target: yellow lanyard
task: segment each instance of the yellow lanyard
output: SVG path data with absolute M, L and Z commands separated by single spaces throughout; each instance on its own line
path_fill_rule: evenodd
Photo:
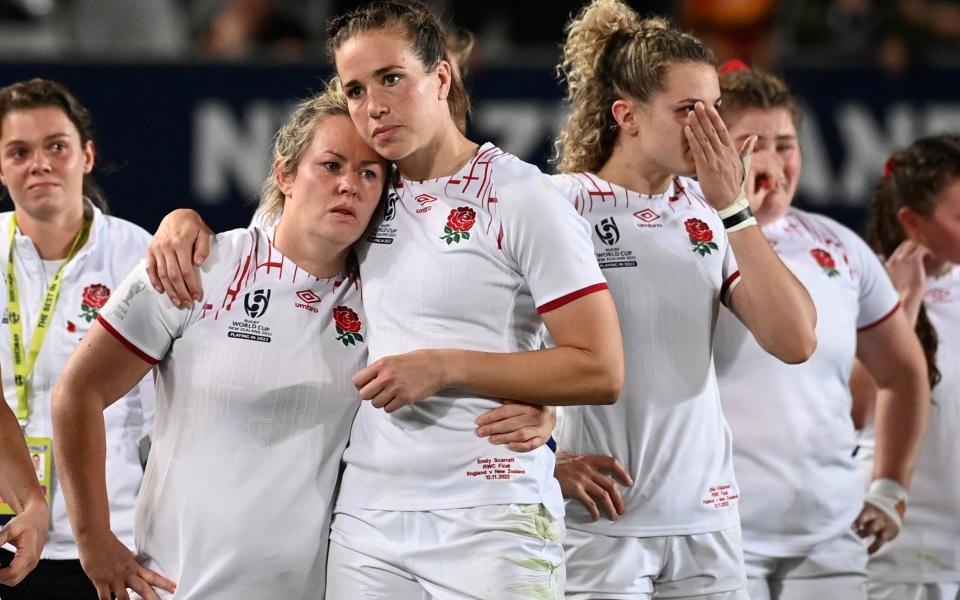
M 49 285 L 40 311 L 35 330 L 30 342 L 29 353 L 25 352 L 23 342 L 23 326 L 21 318 L 14 263 L 16 223 L 16 215 L 12 214 L 10 225 L 10 243 L 6 276 L 8 296 L 7 305 L 14 369 L 14 376 L 18 405 L 17 416 L 22 425 L 26 422 L 29 416 L 29 404 L 27 386 L 27 380 L 31 373 L 41 349 L 60 293 L 60 286 L 64 269 L 86 241 L 91 227 L 91 220 L 85 219 L 82 227 L 75 237 L 67 257 Z

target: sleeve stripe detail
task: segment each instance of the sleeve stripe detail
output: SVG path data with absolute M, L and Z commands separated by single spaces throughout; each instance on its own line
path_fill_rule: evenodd
M 901 306 L 901 302 L 898 301 L 894 307 L 885 315 L 879 319 L 867 325 L 858 328 L 857 331 L 859 333 L 875 327 L 881 324 L 886 321 L 896 313 Z
M 148 355 L 128 340 L 111 325 L 102 315 L 98 315 L 97 320 L 100 324 L 120 342 L 140 358 L 149 364 L 154 365 L 158 364 L 160 361 Z
M 565 295 L 544 304 L 537 308 L 538 314 L 544 314 L 561 307 L 573 301 L 590 294 L 608 289 L 608 283 L 604 282 L 589 286 Z
M 728 302 L 727 294 L 731 289 L 732 285 L 741 277 L 739 269 L 726 278 L 721 286 L 719 296 L 722 303 L 726 306 Z

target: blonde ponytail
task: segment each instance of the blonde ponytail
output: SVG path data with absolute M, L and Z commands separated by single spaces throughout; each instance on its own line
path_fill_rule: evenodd
M 635 11 L 620 0 L 593 0 L 567 26 L 567 36 L 557 70 L 560 77 L 566 81 L 569 114 L 555 143 L 554 161 L 561 172 L 598 171 L 610 157 L 618 136 L 617 125 L 610 110 L 613 102 L 625 95 L 643 103 L 663 87 L 666 68 L 672 62 L 702 62 L 714 64 L 713 54 L 700 40 L 673 27 L 667 20 L 659 18 L 641 19 Z

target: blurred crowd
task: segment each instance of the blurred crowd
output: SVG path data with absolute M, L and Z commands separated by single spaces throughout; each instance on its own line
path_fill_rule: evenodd
M 0 61 L 45 60 L 141 61 L 162 60 L 325 62 L 324 50 L 326 17 L 359 2 L 343 0 L 0 0 Z M 631 3 L 641 14 L 665 14 L 709 43 L 723 59 L 737 57 L 764 68 L 853 66 L 880 67 L 897 73 L 919 68 L 955 67 L 960 65 L 960 0 L 635 0 Z M 516 0 L 434 0 L 430 3 L 452 23 L 469 27 L 479 41 L 471 65 L 542 65 L 554 62 L 562 36 L 563 22 L 584 3 L 580 0 L 526 0 L 519 9 Z

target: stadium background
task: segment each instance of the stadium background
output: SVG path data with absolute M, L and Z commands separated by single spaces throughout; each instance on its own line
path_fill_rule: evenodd
M 114 213 L 153 230 L 164 214 L 177 207 L 194 207 L 218 230 L 246 225 L 269 164 L 270 138 L 297 99 L 321 88 L 331 71 L 323 53 L 326 16 L 355 2 L 305 0 L 0 0 L 0 86 L 38 76 L 65 82 L 93 112 L 99 140 L 99 182 L 108 194 Z M 782 74 L 802 102 L 803 117 L 800 134 L 804 159 L 799 205 L 830 215 L 862 232 L 871 189 L 891 151 L 922 135 L 960 130 L 960 2 L 913 0 L 813 0 L 691 0 L 674 2 L 631 2 L 643 14 L 665 14 L 708 40 L 722 58 L 735 56 Z M 478 40 L 465 77 L 474 102 L 472 139 L 489 140 L 548 171 L 549 144 L 562 117 L 562 86 L 553 73 L 565 20 L 581 1 L 461 1 L 433 1 L 449 21 L 471 28 Z

